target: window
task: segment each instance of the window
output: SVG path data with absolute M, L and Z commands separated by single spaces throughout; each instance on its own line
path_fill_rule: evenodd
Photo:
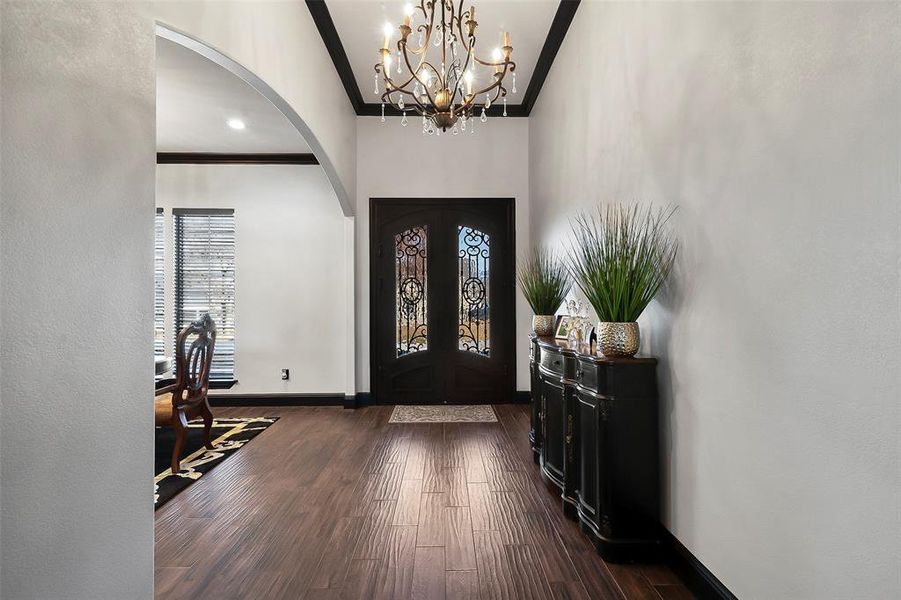
M 427 277 L 427 235 L 425 226 L 411 228 L 395 236 L 396 263 L 395 267 L 396 275 L 395 281 L 396 301 L 396 351 L 398 357 L 428 349 L 426 275 Z
M 154 356 L 164 356 L 166 347 L 165 336 L 165 236 L 164 231 L 165 217 L 161 208 L 156 210 L 154 228 L 155 239 L 154 245 Z
M 174 209 L 173 214 L 174 221 L 175 273 L 174 283 L 175 295 L 174 304 L 175 334 L 207 311 L 213 319 L 218 329 L 210 379 L 234 379 L 235 321 L 235 232 L 234 211 L 230 209 Z
M 490 313 L 489 282 L 490 240 L 489 235 L 472 227 L 458 226 L 458 237 L 459 279 L 458 346 L 459 350 L 486 356 L 490 356 Z

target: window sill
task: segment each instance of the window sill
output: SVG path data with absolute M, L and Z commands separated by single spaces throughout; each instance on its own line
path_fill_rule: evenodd
M 211 379 L 209 383 L 209 389 L 230 389 L 239 382 L 235 379 L 225 379 L 213 380 Z

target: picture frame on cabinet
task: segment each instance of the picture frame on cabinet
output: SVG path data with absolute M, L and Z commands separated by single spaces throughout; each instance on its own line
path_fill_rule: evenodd
M 572 317 L 568 315 L 558 315 L 555 326 L 555 338 L 564 340 L 568 339 L 569 334 L 572 321 Z

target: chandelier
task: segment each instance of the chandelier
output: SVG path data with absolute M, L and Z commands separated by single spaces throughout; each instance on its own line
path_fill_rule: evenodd
M 504 104 L 503 117 L 507 116 L 505 79 L 510 73 L 512 81 L 511 92 L 516 94 L 515 63 L 510 60 L 512 52 L 509 33 L 503 32 L 500 47 L 495 48 L 489 61 L 476 56 L 476 33 L 475 6 L 463 11 L 463 0 L 455 8 L 452 0 L 420 0 L 418 7 L 406 4 L 402 23 L 398 28 L 400 36 L 395 45 L 396 52 L 391 51 L 391 38 L 395 28 L 386 22 L 384 29 L 384 43 L 379 52 L 380 60 L 375 66 L 375 94 L 381 94 L 381 116 L 384 123 L 386 103 L 403 113 L 401 124 L 406 127 L 408 111 L 422 116 L 423 133 L 439 135 L 451 128 L 454 135 L 469 128 L 472 134 L 478 108 L 477 99 L 483 98 L 479 119 L 483 123 L 487 121 L 487 109 L 500 98 Z M 414 30 L 413 16 L 421 16 L 422 22 L 414 26 L 418 37 L 415 48 L 409 39 Z M 476 68 L 485 73 L 481 78 L 476 74 Z

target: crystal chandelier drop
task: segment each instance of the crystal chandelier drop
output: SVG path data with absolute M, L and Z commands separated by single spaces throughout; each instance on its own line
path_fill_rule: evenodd
M 408 111 L 422 116 L 423 133 L 434 134 L 451 129 L 454 135 L 468 129 L 473 133 L 476 116 L 483 123 L 487 121 L 486 109 L 501 98 L 504 105 L 503 116 L 507 117 L 505 80 L 510 73 L 512 81 L 511 92 L 516 94 L 515 63 L 511 60 L 512 50 L 509 33 L 503 32 L 501 46 L 494 49 L 490 61 L 476 56 L 476 33 L 475 6 L 463 11 L 463 0 L 455 8 L 452 0 L 420 0 L 419 6 L 406 5 L 402 24 L 398 28 L 400 34 L 393 51 L 391 43 L 394 27 L 386 22 L 384 29 L 384 43 L 379 52 L 380 60 L 375 66 L 375 93 L 381 94 L 383 123 L 386 103 L 403 113 L 402 126 L 408 125 Z M 415 45 L 410 39 L 414 31 L 418 34 Z M 422 22 L 416 25 L 413 17 L 422 17 Z M 485 73 L 480 78 L 476 68 Z M 479 98 L 484 102 L 477 104 Z

